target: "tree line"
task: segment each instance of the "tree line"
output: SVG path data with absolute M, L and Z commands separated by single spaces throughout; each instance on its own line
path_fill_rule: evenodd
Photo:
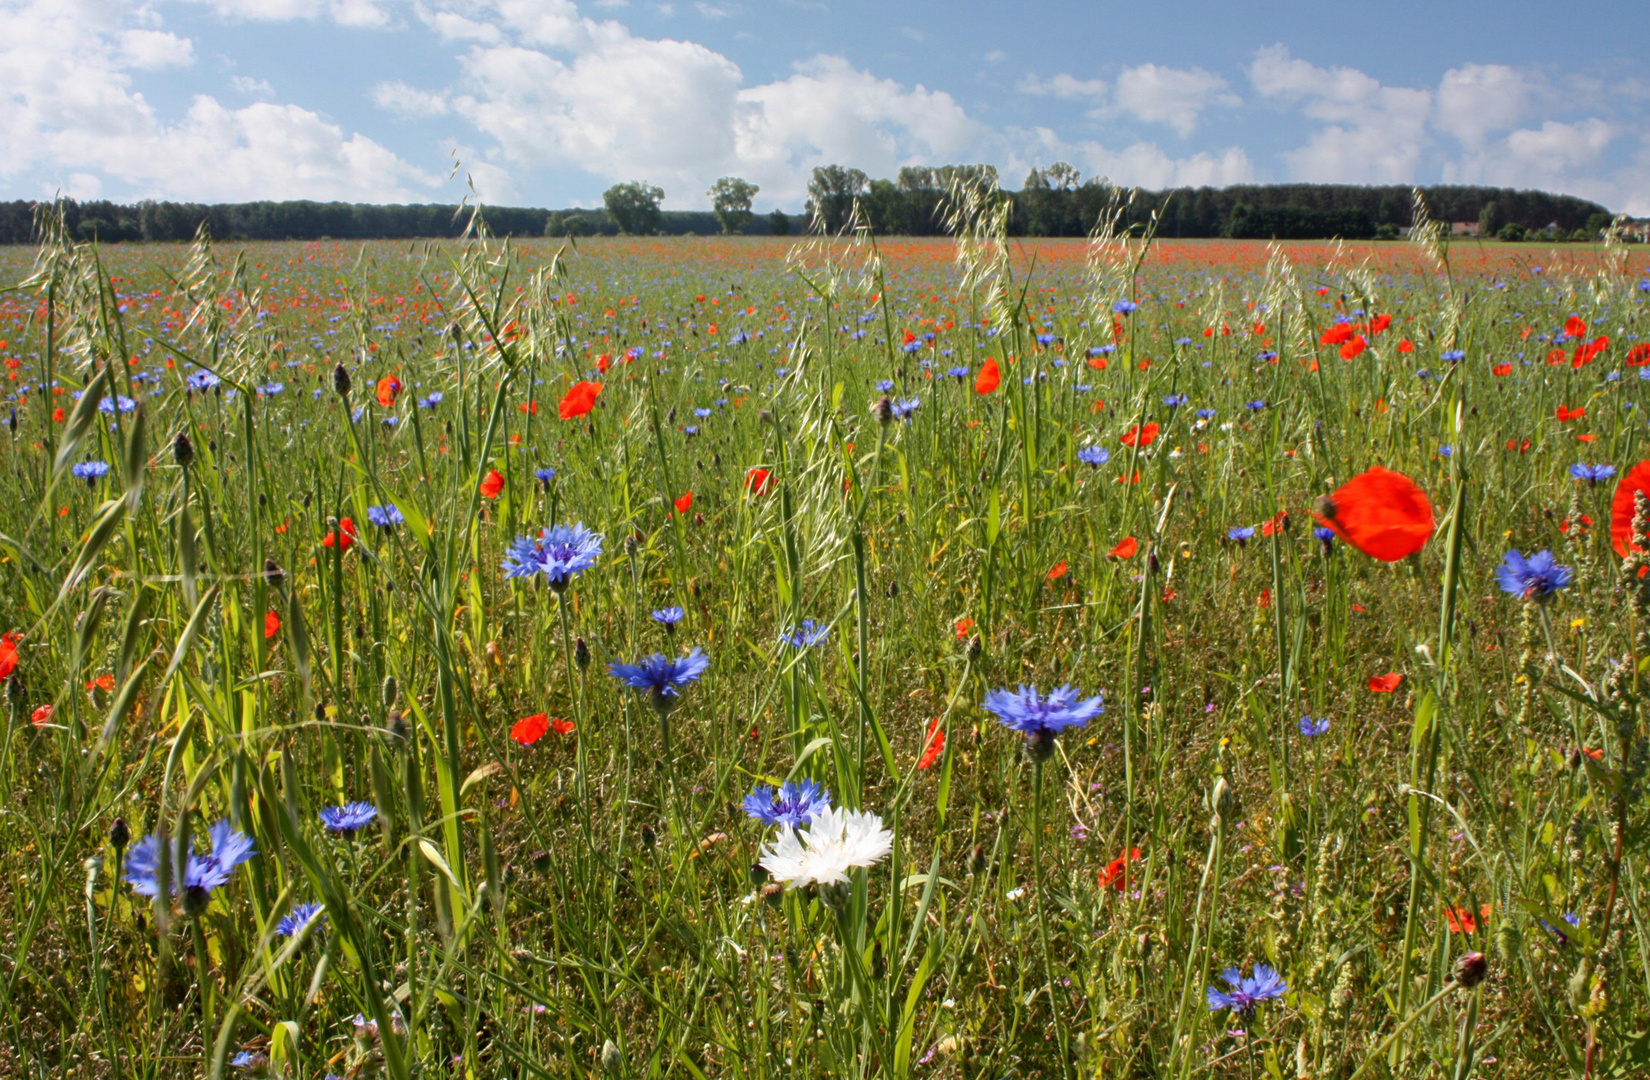
M 813 169 L 803 216 L 753 213 L 756 184 L 726 176 L 710 188 L 712 211 L 664 211 L 665 191 L 641 180 L 615 185 L 604 194 L 604 208 L 559 210 L 487 206 L 481 212 L 488 229 L 498 236 L 792 234 L 816 220 L 832 231 L 846 226 L 856 201 L 869 224 L 881 235 L 946 235 L 949 189 L 960 179 L 1010 200 L 1009 232 L 1015 236 L 1085 236 L 1116 199 L 1123 203 L 1121 225 L 1140 227 L 1157 214 L 1160 237 L 1224 237 L 1249 239 L 1392 238 L 1411 223 L 1412 189 L 1406 186 L 1279 184 L 1121 191 L 1102 178 L 1083 178 L 1067 163 L 1032 169 L 1018 191 L 1000 191 L 996 170 L 989 165 L 907 166 L 891 179 L 872 179 L 860 170 L 834 164 Z M 304 201 L 205 204 L 147 200 L 136 204 L 63 200 L 65 219 L 74 236 L 104 243 L 189 240 L 202 224 L 219 240 L 345 240 L 445 238 L 463 234 L 473 208 L 444 204 L 389 205 Z M 1535 233 L 1547 238 L 1594 239 L 1613 217 L 1605 207 L 1587 200 L 1540 191 L 1444 185 L 1422 188 L 1434 220 L 1478 223 L 1481 233 L 1516 240 Z M 35 243 L 35 202 L 0 202 L 0 243 Z

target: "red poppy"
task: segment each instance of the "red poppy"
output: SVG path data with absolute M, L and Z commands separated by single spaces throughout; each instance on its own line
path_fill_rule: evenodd
M 1379 334 L 1389 328 L 1393 320 L 1391 314 L 1380 314 L 1370 323 L 1370 332 L 1373 334 Z
M 16 646 L 20 640 L 20 636 L 12 632 L 7 632 L 0 636 L 0 680 L 9 677 L 19 665 L 20 659 Z
M 489 500 L 496 499 L 502 491 L 505 485 L 505 478 L 497 469 L 490 469 L 479 485 L 480 494 Z
M 1384 675 L 1370 677 L 1367 682 L 1367 686 L 1370 691 L 1376 693 L 1393 693 L 1403 680 L 1403 675 L 1396 673 L 1389 673 Z
M 964 640 L 971 632 L 975 625 L 975 620 L 966 617 L 956 620 L 954 627 L 955 635 L 958 640 Z
M 1056 580 L 1066 574 L 1067 570 L 1067 563 L 1064 561 L 1060 561 L 1053 566 L 1047 573 L 1048 580 Z
M 1160 428 L 1157 423 L 1153 422 L 1144 425 L 1133 427 L 1120 438 L 1123 445 L 1133 447 L 1138 444 L 1141 448 L 1149 446 L 1158 435 Z
M 1650 365 L 1650 342 L 1644 342 L 1633 346 L 1628 352 L 1625 359 L 1626 366 L 1637 367 Z
M 280 617 L 275 611 L 271 610 L 266 613 L 264 624 L 264 635 L 267 640 L 276 637 L 280 630 L 282 625 Z
M 596 364 L 598 371 L 604 374 L 607 373 L 611 365 L 611 356 L 608 354 L 602 354 L 598 356 Z
M 1513 368 L 1512 363 L 1504 362 L 1495 365 L 1492 369 L 1492 373 L 1498 377 L 1503 377 L 1511 374 Z
M 769 470 L 759 467 L 753 467 L 746 472 L 745 484 L 748 492 L 756 496 L 764 495 L 772 488 L 772 477 Z
M 1432 510 L 1424 492 L 1407 476 L 1376 466 L 1345 483 L 1331 495 L 1318 501 L 1313 515 L 1320 524 L 1330 528 L 1346 542 L 1365 554 L 1383 561 L 1393 562 L 1419 551 L 1433 534 L 1434 526 Z
M 1140 848 L 1131 848 L 1125 853 L 1112 860 L 1099 875 L 1098 883 L 1101 888 L 1111 887 L 1120 892 L 1125 891 L 1129 883 L 1128 865 L 1132 862 L 1138 862 L 1144 857 Z
M 1354 333 L 1354 327 L 1349 323 L 1337 323 L 1324 332 L 1320 337 L 1320 344 L 1327 346 L 1341 345 L 1351 340 Z
M 1122 559 L 1128 559 L 1133 557 L 1138 553 L 1139 544 L 1135 537 L 1130 536 L 1125 538 L 1113 547 L 1108 554 L 1111 558 Z
M 1350 360 L 1355 358 L 1363 352 L 1367 346 L 1366 339 L 1361 335 L 1357 335 L 1340 346 L 1339 354 L 1343 360 Z
M 988 358 L 978 374 L 975 385 L 976 394 L 987 395 L 995 391 L 1000 384 L 1001 376 L 999 364 L 995 358 Z
M 552 718 L 550 721 L 550 729 L 557 734 L 564 736 L 573 733 L 575 729 L 575 725 L 572 721 L 561 718 Z
M 1492 910 L 1490 904 L 1483 904 L 1476 916 L 1470 909 L 1462 907 L 1445 908 L 1444 915 L 1451 932 L 1470 934 L 1476 932 L 1478 925 L 1478 918 L 1488 918 Z
M 919 770 L 929 769 L 939 758 L 943 752 L 945 745 L 945 733 L 941 727 L 939 718 L 935 718 L 928 725 L 923 752 L 917 764 Z
M 112 691 L 114 687 L 114 676 L 111 674 L 103 674 L 89 681 L 85 684 L 88 692 L 95 688 L 107 692 Z
M 1260 529 L 1263 536 L 1271 536 L 1282 531 L 1287 528 L 1288 516 L 1287 510 L 1279 510 L 1272 518 L 1261 524 Z
M 394 405 L 397 397 L 402 388 L 402 384 L 397 377 L 390 375 L 379 380 L 376 385 L 376 398 L 379 404 L 387 408 Z
M 545 735 L 550 729 L 549 719 L 545 713 L 539 713 L 521 719 L 512 726 L 510 734 L 515 741 L 524 746 L 532 745 Z
M 1398 352 L 1405 354 L 1413 353 L 1415 347 L 1413 342 L 1408 339 L 1400 339 L 1398 346 Z
M 1564 331 L 1567 336 L 1573 338 L 1583 337 L 1587 331 L 1587 324 L 1575 315 L 1571 315 L 1564 324 Z
M 327 534 L 321 543 L 323 547 L 337 547 L 346 551 L 352 546 L 358 534 L 351 518 L 345 517 L 340 521 L 335 529 Z
M 30 716 L 31 723 L 38 727 L 50 723 L 55 713 L 55 707 L 50 704 L 44 704 L 34 709 Z
M 518 411 L 532 415 L 538 414 L 538 401 L 535 399 L 525 403 L 521 403 L 517 405 Z
M 559 405 L 560 419 L 567 420 L 584 416 L 591 412 L 603 388 L 603 383 L 582 381 L 574 384 L 562 398 Z
M 691 509 L 693 501 L 693 494 L 691 490 L 673 500 L 676 512 L 680 514 L 685 514 Z
M 1630 469 L 1617 484 L 1611 503 L 1611 531 L 1612 544 L 1617 554 L 1625 558 L 1628 554 L 1632 539 L 1632 521 L 1635 510 L 1635 494 L 1642 491 L 1650 499 L 1650 461 L 1641 461 Z
M 1563 406 L 1559 406 L 1556 411 L 1556 417 L 1560 423 L 1565 422 L 1583 417 L 1586 413 L 1586 407 L 1580 407 L 1573 409 Z

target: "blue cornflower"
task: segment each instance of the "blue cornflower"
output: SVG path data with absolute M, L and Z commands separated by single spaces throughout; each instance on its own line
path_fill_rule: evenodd
M 803 619 L 799 625 L 781 637 L 784 642 L 797 649 L 809 648 L 819 644 L 828 638 L 830 630 L 829 624 L 819 623 L 812 619 Z
M 573 577 L 594 566 L 602 552 L 603 537 L 587 529 L 581 522 L 571 526 L 561 525 L 542 531 L 538 538 L 518 537 L 509 547 L 502 565 L 507 577 L 529 577 L 536 573 L 544 574 L 553 590 L 564 591 Z
M 1212 408 L 1200 408 L 1194 411 L 1195 418 L 1201 420 L 1207 420 L 1213 418 L 1216 414 L 1216 410 Z
M 208 893 L 228 882 L 234 870 L 256 854 L 253 840 L 224 820 L 208 828 L 213 848 L 209 855 L 197 855 L 192 839 L 186 851 L 173 851 L 171 861 L 172 880 L 168 891 L 173 898 L 193 889 Z M 124 877 L 137 893 L 154 898 L 161 890 L 162 884 L 159 880 L 159 860 L 161 839 L 158 834 L 149 834 L 130 849 L 125 860 Z
M 970 373 L 970 369 L 966 366 L 952 366 L 946 373 L 949 376 L 961 380 L 965 379 Z
M 682 429 L 685 436 L 692 437 L 697 435 L 699 430 L 696 425 L 684 425 Z
M 1330 721 L 1326 718 L 1315 719 L 1309 716 L 1302 716 L 1299 722 L 1299 729 L 1302 736 L 1309 738 L 1314 738 L 1327 733 L 1330 727 Z
M 99 411 L 106 414 L 112 414 L 117 411 L 123 413 L 129 412 L 136 408 L 136 403 L 132 398 L 117 394 L 113 399 L 106 396 L 101 399 L 98 406 Z
M 1256 531 L 1254 527 L 1243 526 L 1229 528 L 1227 534 L 1228 539 L 1242 545 L 1254 537 Z
M 1641 291 L 1650 292 L 1650 279 L 1641 279 L 1638 283 L 1638 289 Z
M 796 829 L 806 825 L 819 813 L 832 806 L 830 793 L 809 778 L 798 782 L 787 782 L 780 788 L 756 787 L 743 801 L 743 807 L 748 816 L 767 825 Z
M 1245 407 L 1252 411 L 1259 411 L 1267 408 L 1267 403 L 1265 400 L 1257 399 L 1245 403 Z
M 682 687 L 691 682 L 697 681 L 708 667 L 709 658 L 696 646 L 691 652 L 684 656 L 675 658 L 656 653 L 632 664 L 609 664 L 609 673 L 630 687 L 648 692 L 650 701 L 655 710 L 663 714 L 673 707 Z
M 339 833 L 353 833 L 369 825 L 378 815 L 378 808 L 369 802 L 351 802 L 336 807 L 330 806 L 322 808 L 317 815 L 328 830 Z
M 707 418 L 713 415 L 713 409 L 702 407 L 698 407 L 693 410 L 695 416 L 702 419 Z
M 548 489 L 549 484 L 556 474 L 556 470 L 552 467 L 547 466 L 536 469 L 533 474 L 540 483 L 543 488 Z
M 1251 976 L 1243 976 L 1239 968 L 1233 967 L 1226 968 L 1221 975 L 1231 989 L 1228 993 L 1210 985 L 1205 993 L 1210 1011 L 1229 1009 L 1242 1017 L 1252 1013 L 1258 1004 L 1284 996 L 1290 988 L 1269 965 L 1256 963 Z
M 1609 464 L 1597 464 L 1575 463 L 1570 468 L 1570 474 L 1573 478 L 1594 484 L 1607 479 L 1614 475 L 1616 471 L 1614 466 Z
M 653 620 L 663 626 L 667 632 L 673 632 L 676 625 L 682 621 L 685 616 L 685 610 L 679 606 L 670 606 L 652 611 L 651 616 Z
M 1333 545 L 1336 535 L 1333 529 L 1323 526 L 1315 526 L 1312 531 L 1314 537 L 1323 544 L 1326 554 Z
M 1441 444 L 1438 449 L 1439 456 L 1448 457 L 1452 456 L 1454 447 L 1450 444 Z
M 1120 299 L 1114 303 L 1113 308 L 1114 312 L 1118 314 L 1125 315 L 1129 314 L 1138 309 L 1138 304 L 1128 299 Z
M 444 395 L 439 391 L 433 391 L 427 396 L 416 403 L 421 407 L 428 409 L 432 409 L 443 401 Z
M 85 479 L 90 483 L 107 475 L 110 470 L 109 464 L 101 460 L 79 462 L 72 467 L 71 472 L 76 478 Z
M 1498 583 L 1504 592 L 1526 599 L 1544 599 L 1553 593 L 1570 585 L 1573 578 L 1573 569 L 1557 564 L 1551 550 L 1542 550 L 1526 557 L 1515 549 L 1507 552 L 1502 563 L 1496 568 L 1495 575 Z
M 1057 339 L 1055 334 L 1050 333 L 1040 333 L 1036 335 L 1036 341 L 1039 346 L 1047 347 L 1055 343 Z
M 287 915 L 277 925 L 276 930 L 281 936 L 294 937 L 312 922 L 325 920 L 324 905 L 318 902 L 308 902 L 295 905 Z
M 1185 393 L 1168 395 L 1162 398 L 1162 403 L 1166 406 L 1172 408 L 1185 404 L 1189 399 Z
M 1109 449 L 1097 446 L 1088 446 L 1079 450 L 1076 455 L 1078 460 L 1093 467 L 1097 468 L 1109 461 Z
M 1460 350 L 1447 350 L 1442 352 L 1440 358 L 1444 361 L 1453 363 L 1462 360 L 1466 355 L 1464 351 Z
M 892 380 L 886 379 L 876 380 L 875 386 L 876 392 L 885 393 L 892 390 L 895 384 Z
M 185 379 L 186 387 L 190 390 L 203 392 L 219 385 L 221 379 L 211 372 L 201 371 L 190 375 Z
M 1177 346 L 1186 346 L 1192 344 L 1192 339 L 1189 337 L 1181 337 L 1175 339 L 1174 344 Z
M 256 1068 L 261 1069 L 268 1064 L 268 1058 L 264 1054 L 246 1050 L 242 1050 L 234 1055 L 228 1063 L 231 1067 L 250 1069 Z
M 394 528 L 404 523 L 405 519 L 403 514 L 394 503 L 377 506 L 370 506 L 367 511 L 367 519 L 373 524 L 386 529 Z
M 1115 351 L 1115 344 L 1106 344 L 1104 345 L 1089 347 L 1088 354 L 1091 357 L 1100 357 L 1111 353 Z
M 988 692 L 982 704 L 984 710 L 994 714 L 1006 726 L 1025 735 L 1027 754 L 1034 760 L 1044 759 L 1052 754 L 1055 738 L 1066 728 L 1083 726 L 1104 710 L 1102 695 L 1082 700 L 1079 691 L 1069 685 L 1052 690 L 1045 696 L 1040 696 L 1035 686 L 1022 686 L 1015 693 L 1004 688 Z
M 910 423 L 910 418 L 921 406 L 920 400 L 915 398 L 895 399 L 892 403 L 892 411 L 894 418 Z
M 265 396 L 272 396 L 280 394 L 284 391 L 284 384 L 272 381 L 258 388 L 258 392 Z

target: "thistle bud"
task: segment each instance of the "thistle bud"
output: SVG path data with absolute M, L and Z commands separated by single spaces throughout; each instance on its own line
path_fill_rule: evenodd
M 115 850 L 117 854 L 125 850 L 130 841 L 131 837 L 129 828 L 123 817 L 117 816 L 111 824 L 108 834 L 109 843 Z
M 1480 952 L 1469 952 L 1462 955 L 1457 961 L 1455 967 L 1455 982 L 1464 988 L 1470 989 L 1482 983 L 1488 972 L 1488 964 L 1485 955 Z
M 284 581 L 284 572 L 272 556 L 265 559 L 264 570 L 264 576 L 267 584 L 278 589 Z
M 880 397 L 872 406 L 870 411 L 878 423 L 885 426 L 893 420 L 893 408 L 891 399 L 885 394 Z
M 342 398 L 348 399 L 352 386 L 351 376 L 343 364 L 339 363 L 335 367 L 333 374 L 333 386 L 336 393 Z
M 195 452 L 191 441 L 186 432 L 179 430 L 173 442 L 172 451 L 175 462 L 181 467 L 187 468 L 194 460 Z
M 577 667 L 582 670 L 588 668 L 591 660 L 591 654 L 586 640 L 581 636 L 576 639 L 574 645 L 574 661 Z

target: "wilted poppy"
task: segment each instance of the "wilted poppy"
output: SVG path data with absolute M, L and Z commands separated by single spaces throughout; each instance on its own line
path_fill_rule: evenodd
M 976 379 L 975 389 L 978 394 L 985 395 L 992 393 L 998 388 L 1001 378 L 1000 368 L 996 358 L 987 358 Z
M 1384 675 L 1370 677 L 1367 682 L 1367 686 L 1370 691 L 1376 693 L 1393 693 L 1402 681 L 1403 675 L 1396 673 L 1389 673 Z
M 1625 558 L 1629 553 L 1632 542 L 1632 521 L 1635 511 L 1635 494 L 1642 491 L 1650 499 L 1650 461 L 1641 461 L 1628 470 L 1618 483 L 1612 499 L 1611 510 L 1611 534 L 1612 544 L 1617 554 Z
M 1432 510 L 1424 492 L 1407 476 L 1376 466 L 1345 483 L 1331 495 L 1318 500 L 1314 515 L 1319 524 L 1329 527 L 1346 542 L 1365 554 L 1383 561 L 1393 562 L 1419 551 L 1432 535 L 1435 526 Z
M 524 746 L 531 745 L 544 736 L 550 729 L 549 719 L 545 713 L 539 713 L 521 719 L 513 725 L 510 732 L 512 739 Z
M 489 500 L 497 498 L 505 486 L 505 478 L 497 469 L 490 469 L 479 485 L 480 494 Z
M 1137 445 L 1142 448 L 1149 446 L 1156 438 L 1160 430 L 1159 424 L 1153 422 L 1131 428 L 1120 438 L 1123 445 L 1133 447 Z
M 567 420 L 584 416 L 591 412 L 603 388 L 603 384 L 598 382 L 581 381 L 573 384 L 561 400 L 559 406 L 560 419 Z
M 937 761 L 943 752 L 945 745 L 945 734 L 941 727 L 939 718 L 935 718 L 929 723 L 925 737 L 925 747 L 917 766 L 919 770 L 928 769 Z
M 1136 555 L 1139 549 L 1139 544 L 1135 537 L 1130 536 L 1125 538 L 1113 547 L 1108 553 L 1109 557 L 1120 559 L 1128 559 Z

